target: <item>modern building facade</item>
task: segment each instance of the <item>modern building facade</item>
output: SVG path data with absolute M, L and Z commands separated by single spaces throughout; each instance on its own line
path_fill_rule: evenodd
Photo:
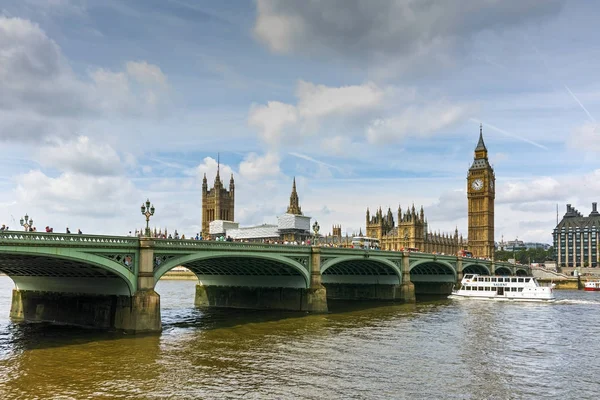
M 482 129 L 480 124 L 480 134 L 478 143 L 475 149 L 474 159 L 473 163 L 468 172 L 467 181 L 468 215 L 468 245 L 469 249 L 475 257 L 493 258 L 495 249 L 494 232 L 495 173 L 488 160 L 488 152 L 483 140 Z
M 566 213 L 553 231 L 553 240 L 556 258 L 558 266 L 563 267 L 597 267 L 600 263 L 600 253 L 598 250 L 598 236 L 600 233 L 600 214 L 597 210 L 597 203 L 593 202 L 591 212 L 586 218 L 569 203 L 566 207 Z
M 421 251 L 433 253 L 455 254 L 466 247 L 466 241 L 459 235 L 457 230 L 452 234 L 435 233 L 428 231 L 428 225 L 422 206 L 418 214 L 414 206 L 403 213 L 401 207 L 398 208 L 397 215 L 397 224 L 390 208 L 385 215 L 380 207 L 373 216 L 367 208 L 366 215 L 366 236 L 379 239 L 381 249 L 398 251 L 406 249 L 417 249 Z
M 233 174 L 231 174 L 229 185 L 229 190 L 226 189 L 220 177 L 220 166 L 218 166 L 213 188 L 209 190 L 208 187 L 206 174 L 204 174 L 202 188 L 202 236 L 209 235 L 210 226 L 210 222 L 217 220 L 230 221 L 234 222 L 235 198 L 235 187 Z

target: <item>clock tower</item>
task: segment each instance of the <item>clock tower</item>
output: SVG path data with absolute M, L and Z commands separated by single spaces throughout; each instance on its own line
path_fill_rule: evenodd
M 469 249 L 475 257 L 480 257 L 493 258 L 495 249 L 494 234 L 494 211 L 495 189 L 495 174 L 488 160 L 488 152 L 483 140 L 482 127 L 480 124 L 480 134 L 478 143 L 474 153 L 474 161 L 468 172 L 467 183 L 468 211 L 468 241 Z

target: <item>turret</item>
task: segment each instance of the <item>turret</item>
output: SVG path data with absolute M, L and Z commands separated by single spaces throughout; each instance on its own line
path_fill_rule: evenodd
M 208 187 L 206 173 L 204 173 L 202 187 L 202 191 L 204 195 L 208 190 Z

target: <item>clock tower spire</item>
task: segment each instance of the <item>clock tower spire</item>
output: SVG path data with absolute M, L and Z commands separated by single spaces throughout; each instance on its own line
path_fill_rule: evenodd
M 483 139 L 482 126 L 480 123 L 480 131 L 479 140 L 474 152 L 474 161 L 468 172 L 467 183 L 468 211 L 468 239 L 469 249 L 475 256 L 480 257 L 493 258 L 495 249 L 494 234 L 494 211 L 495 189 L 495 176 L 494 171 L 488 160 L 488 152 Z

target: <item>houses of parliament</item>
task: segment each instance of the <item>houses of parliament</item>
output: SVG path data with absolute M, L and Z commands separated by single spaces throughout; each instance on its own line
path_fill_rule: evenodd
M 424 252 L 454 254 L 461 250 L 469 250 L 475 257 L 493 258 L 495 248 L 494 229 L 495 173 L 488 159 L 488 152 L 483 139 L 482 127 L 480 125 L 479 140 L 475 149 L 473 162 L 467 173 L 468 233 L 468 239 L 462 238 L 457 229 L 452 233 L 435 233 L 431 231 L 422 205 L 417 212 L 414 205 L 404 211 L 399 206 L 395 216 L 390 208 L 384 213 L 380 206 L 372 215 L 368 208 L 366 214 L 366 236 L 379 239 L 381 250 L 390 250 L 417 249 Z M 204 176 L 202 188 L 202 227 L 203 235 L 208 235 L 210 222 L 220 219 L 226 221 L 234 221 L 234 179 L 232 174 L 228 191 L 224 186 L 217 171 L 213 190 L 208 188 L 206 176 Z M 287 213 L 291 215 L 301 215 L 299 199 L 294 182 Z M 341 238 L 341 226 L 335 224 L 332 236 Z M 342 244 L 343 240 L 333 241 Z

